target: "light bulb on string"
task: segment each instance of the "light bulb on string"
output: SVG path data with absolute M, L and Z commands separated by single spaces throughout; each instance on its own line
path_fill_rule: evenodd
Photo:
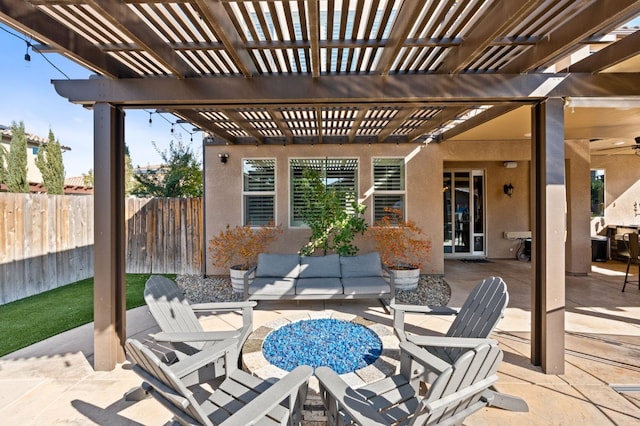
M 152 112 L 149 112 L 149 117 L 148 124 L 149 122 L 149 127 L 152 127 Z
M 29 52 L 29 48 L 31 47 L 31 43 L 28 41 L 26 41 L 26 52 L 24 56 L 24 60 L 27 62 L 30 62 L 31 60 L 31 58 Z

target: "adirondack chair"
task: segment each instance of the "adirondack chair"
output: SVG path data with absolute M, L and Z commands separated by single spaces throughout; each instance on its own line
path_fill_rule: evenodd
M 425 349 L 432 354 L 449 364 L 454 364 L 464 353 L 485 342 L 503 315 L 509 299 L 506 284 L 501 277 L 488 277 L 478 283 L 469 295 L 459 310 L 447 307 L 435 307 L 393 304 L 394 313 L 394 329 L 400 341 L 407 341 Z M 456 315 L 445 336 L 424 336 L 405 332 L 405 316 L 406 312 L 433 315 Z M 520 398 L 500 393 L 494 390 L 492 398 L 495 406 L 514 411 L 528 411 L 527 404 Z M 436 378 L 433 372 L 427 370 L 423 373 L 425 382 L 430 383 Z
M 313 371 L 310 366 L 300 366 L 275 383 L 271 383 L 253 376 L 237 368 L 237 342 L 232 339 L 217 343 L 178 363 L 188 363 L 215 364 L 217 359 L 222 359 L 227 368 L 224 378 L 214 389 L 202 386 L 188 388 L 174 371 L 175 367 L 166 365 L 147 347 L 135 339 L 127 339 L 125 346 L 129 357 L 134 364 L 133 370 L 144 379 L 143 388 L 169 410 L 174 416 L 173 421 L 178 424 L 189 425 L 235 425 L 242 426 L 254 424 L 286 424 L 295 425 L 300 423 L 302 403 L 306 397 L 307 383 Z
M 184 359 L 219 341 L 231 338 L 236 339 L 239 351 L 249 335 L 253 330 L 252 314 L 257 302 L 231 302 L 190 304 L 174 281 L 164 276 L 151 276 L 146 283 L 144 293 L 145 300 L 151 313 L 162 331 L 151 336 L 155 341 L 169 343 L 173 348 L 178 359 Z M 204 331 L 195 313 L 214 312 L 229 312 L 232 311 L 242 311 L 243 323 L 241 328 L 225 331 Z
M 495 340 L 486 339 L 484 343 L 469 350 L 459 357 L 454 364 L 447 363 L 423 349 L 409 342 L 400 342 L 401 364 L 399 374 L 381 380 L 357 389 L 351 388 L 341 377 L 328 367 L 317 367 L 315 374 L 320 383 L 320 392 L 327 407 L 328 425 L 347 424 L 370 425 L 422 425 L 459 424 L 468 416 L 484 407 L 492 405 L 491 395 L 484 392 L 498 380 L 496 373 L 503 356 Z M 414 362 L 437 373 L 437 377 L 423 396 L 419 391 L 419 384 L 413 368 Z

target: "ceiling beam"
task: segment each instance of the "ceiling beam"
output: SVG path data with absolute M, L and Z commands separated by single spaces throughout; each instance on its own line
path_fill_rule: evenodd
M 414 107 L 406 107 L 396 112 L 396 113 L 392 120 L 390 120 L 382 131 L 378 135 L 379 141 L 384 142 L 401 124 L 405 122 L 407 118 L 411 116 L 417 109 Z
M 125 3 L 118 0 L 86 0 L 86 3 L 95 9 L 104 19 L 108 21 L 122 32 L 129 35 L 141 49 L 161 63 L 164 67 L 171 71 L 177 78 L 183 78 L 195 75 L 195 71 L 166 43 L 141 19 L 134 13 L 129 8 Z
M 312 1 L 307 3 L 308 9 L 309 34 L 311 63 L 312 73 L 312 77 L 320 77 L 320 50 L 319 46 L 320 36 L 319 13 L 318 1 Z
M 210 24 L 216 34 L 224 46 L 227 52 L 243 75 L 248 78 L 258 74 L 258 70 L 241 37 L 233 25 L 228 15 L 222 2 L 215 0 L 196 0 L 197 5 L 203 15 L 204 21 Z
M 437 139 L 439 142 L 448 140 L 458 135 L 494 119 L 522 106 L 520 103 L 513 103 L 515 104 L 496 105 L 459 124 L 453 128 L 446 131 L 438 135 Z
M 579 61 L 559 72 L 599 72 L 635 56 L 640 55 L 640 30 L 635 32 Z
M 281 110 L 277 109 L 269 108 L 269 112 L 283 135 L 284 135 L 286 139 L 286 143 L 289 144 L 293 143 L 293 135 Z
M 472 28 L 464 37 L 464 41 L 460 45 L 450 48 L 444 61 L 437 71 L 439 73 L 457 73 L 462 71 L 480 55 L 484 52 L 486 48 L 499 38 L 524 16 L 541 3 L 541 0 L 511 0 L 507 2 L 494 2 Z
M 393 27 L 378 62 L 375 72 L 381 75 L 388 75 L 395 59 L 403 46 L 415 22 L 420 15 L 422 8 L 413 1 L 403 1 L 398 9 Z
M 568 54 L 574 49 L 580 46 L 582 42 L 591 36 L 606 30 L 610 30 L 612 26 L 623 24 L 637 15 L 640 7 L 640 0 L 618 0 L 614 1 L 597 1 L 578 14 L 570 21 L 560 27 L 541 40 L 534 46 L 529 48 L 522 54 L 501 69 L 501 73 L 524 73 L 550 65 L 555 61 Z
M 259 76 L 249 79 L 242 77 L 206 77 L 194 79 L 118 79 L 94 78 L 86 80 L 52 80 L 57 93 L 72 102 L 89 106 L 96 102 L 103 102 L 132 107 L 213 105 L 298 104 L 304 105 L 330 103 L 358 103 L 379 104 L 389 102 L 418 102 L 445 103 L 466 102 L 480 104 L 521 101 L 535 102 L 547 97 L 578 96 L 583 97 L 640 96 L 640 73 L 561 74 L 499 74 L 425 75 L 409 74 L 384 76 L 366 75 L 323 76 L 318 78 L 291 75 Z
M 123 77 L 127 78 L 136 76 L 135 72 L 98 48 L 76 33 L 65 28 L 61 24 L 26 1 L 0 0 L 0 20 L 28 37 L 35 39 L 43 43 L 54 47 L 58 51 L 85 67 L 97 73 L 113 78 Z
M 259 144 L 264 144 L 264 136 L 252 125 L 251 120 L 246 119 L 240 112 L 235 109 L 221 109 L 221 113 L 222 112 L 231 120 L 243 130 Z

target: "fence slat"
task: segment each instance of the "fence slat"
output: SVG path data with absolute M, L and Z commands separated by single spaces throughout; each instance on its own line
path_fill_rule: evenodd
M 92 196 L 67 196 L 40 194 L 22 194 L 0 193 L 0 305 L 93 276 L 94 205 Z M 126 200 L 126 272 L 131 273 L 148 273 L 203 274 L 203 224 L 202 199 L 142 199 L 131 197 Z

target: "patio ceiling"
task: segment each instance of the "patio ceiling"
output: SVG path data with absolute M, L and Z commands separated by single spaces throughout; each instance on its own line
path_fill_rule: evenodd
M 547 96 L 640 96 L 639 31 L 628 29 L 609 35 L 640 14 L 640 1 L 622 0 L 508 0 L 428 1 L 406 0 L 270 0 L 266 1 L 204 0 L 167 1 L 151 0 L 0 0 L 0 20 L 34 39 L 40 50 L 61 52 L 105 78 L 55 82 L 58 92 L 72 101 L 89 107 L 100 101 L 131 108 L 151 108 L 172 113 L 211 134 L 211 143 L 240 144 L 349 143 L 403 143 L 445 140 Z

